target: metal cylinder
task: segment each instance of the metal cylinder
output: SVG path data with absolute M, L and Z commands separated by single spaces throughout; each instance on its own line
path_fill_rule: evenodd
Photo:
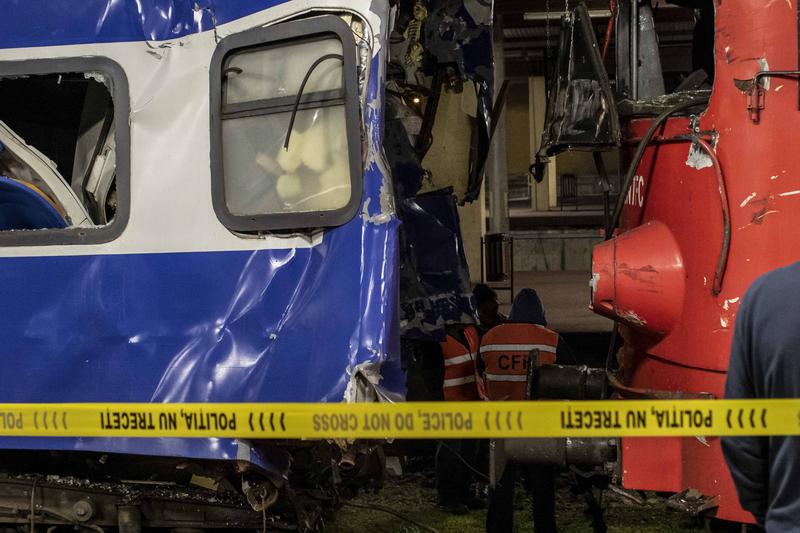
M 571 399 L 575 400 L 592 399 L 601 399 L 606 396 L 607 386 L 607 379 L 605 370 L 600 368 L 592 368 L 584 366 L 541 365 L 534 370 L 531 385 L 531 399 Z
M 85 499 L 75 502 L 72 507 L 72 512 L 78 522 L 86 522 L 92 519 L 96 512 L 95 507 L 90 499 L 86 498 Z
M 253 510 L 257 512 L 263 512 L 274 504 L 278 498 L 278 489 L 270 480 L 261 480 L 261 481 L 249 483 L 243 482 L 243 489 L 247 500 Z
M 513 463 L 554 465 L 564 467 L 571 465 L 582 466 L 599 466 L 615 460 L 616 456 L 616 439 L 594 438 L 532 438 L 530 439 L 506 439 L 504 443 L 504 451 L 507 462 Z
M 617 456 L 617 443 L 615 439 L 595 438 L 522 438 L 518 439 L 491 439 L 489 447 L 489 479 L 490 487 L 495 487 L 501 478 L 508 463 L 525 464 L 551 465 L 566 467 L 571 465 L 580 466 L 603 466 L 616 460 Z
M 340 469 L 344 471 L 351 471 L 355 468 L 358 455 L 354 450 L 350 450 L 345 453 L 339 463 Z
M 125 505 L 127 506 L 120 506 L 117 511 L 118 525 L 118 529 L 119 533 L 141 533 L 142 529 L 141 516 L 141 512 L 138 506 Z

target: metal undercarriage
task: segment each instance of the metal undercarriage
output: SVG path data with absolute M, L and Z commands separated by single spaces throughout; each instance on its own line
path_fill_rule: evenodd
M 5 452 L 0 455 L 0 533 L 40 531 L 86 531 L 132 533 L 155 531 L 186 533 L 218 530 L 231 531 L 317 531 L 345 499 L 364 487 L 381 483 L 384 463 L 381 448 L 363 446 L 343 452 L 337 445 L 326 443 L 310 443 L 291 449 L 292 465 L 290 473 L 281 481 L 251 469 L 249 464 L 229 461 L 198 461 L 185 459 L 75 452 Z

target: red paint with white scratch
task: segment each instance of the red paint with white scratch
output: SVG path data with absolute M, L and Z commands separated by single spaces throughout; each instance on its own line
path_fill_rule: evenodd
M 766 67 L 777 71 L 798 69 L 798 8 L 789 0 L 717 0 L 716 5 L 715 84 L 708 108 L 700 117 L 698 131 L 716 133 L 715 149 L 729 201 L 730 244 L 718 294 L 714 290 L 724 236 L 723 206 L 714 167 L 693 168 L 685 165 L 689 142 L 674 142 L 649 146 L 636 172 L 643 201 L 626 203 L 619 236 L 596 247 L 593 259 L 594 284 L 592 307 L 598 313 L 617 319 L 626 345 L 622 365 L 626 385 L 644 389 L 711 393 L 722 397 L 731 339 L 740 299 L 754 279 L 769 270 L 795 262 L 800 255 L 800 211 L 793 203 L 800 195 L 800 141 L 797 79 L 773 79 L 756 123 L 747 111 L 747 97 L 733 80 L 747 80 Z M 694 439 L 623 439 L 623 483 L 627 488 L 676 492 L 691 487 L 718 499 L 717 518 L 752 522 L 752 516 L 740 508 L 716 438 L 708 438 L 707 446 Z M 663 139 L 690 134 L 688 117 L 669 118 L 660 134 Z M 641 119 L 629 123 L 625 134 L 630 138 L 641 138 L 653 119 Z

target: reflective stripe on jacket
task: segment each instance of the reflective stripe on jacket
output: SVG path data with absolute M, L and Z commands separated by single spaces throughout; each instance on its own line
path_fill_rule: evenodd
M 441 343 L 444 360 L 444 379 L 443 392 L 445 401 L 471 401 L 479 399 L 476 365 L 479 347 L 479 336 L 475 326 L 467 326 L 456 334 L 448 334 L 445 341 Z
M 518 401 L 527 399 L 528 367 L 532 352 L 539 354 L 535 362 L 542 364 L 551 364 L 555 362 L 559 336 L 553 331 L 538 325 L 518 323 L 507 323 L 496 326 L 488 331 L 481 340 L 480 355 L 484 364 L 486 396 L 491 400 L 509 400 Z

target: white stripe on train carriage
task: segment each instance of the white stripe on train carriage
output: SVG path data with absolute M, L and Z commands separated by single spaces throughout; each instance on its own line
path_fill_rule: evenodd
M 470 353 L 471 354 L 466 354 L 459 356 L 447 359 L 444 360 L 444 366 L 450 366 L 460 364 L 466 362 L 472 361 L 474 356 Z
M 474 383 L 476 379 L 474 375 L 457 378 L 448 379 L 444 380 L 444 387 L 452 387 L 470 383 Z
M 523 374 L 489 374 L 485 374 L 485 378 L 487 382 L 495 381 L 516 382 L 523 382 L 527 381 L 527 375 Z
M 187 124 L 208 123 L 210 92 L 208 65 L 217 46 L 218 38 L 269 25 L 298 16 L 327 11 L 357 14 L 368 23 L 362 40 L 371 47 L 373 56 L 364 66 L 366 79 L 376 78 L 381 74 L 371 66 L 382 46 L 380 37 L 388 24 L 388 3 L 369 0 L 262 1 L 275 5 L 213 27 L 164 41 L 97 42 L 50 46 L 30 46 L 2 49 L 3 60 L 29 61 L 43 58 L 54 59 L 101 55 L 118 63 L 125 72 L 129 87 L 130 111 L 127 120 L 130 134 L 130 217 L 121 235 L 112 241 L 95 244 L 49 244 L 4 246 L 0 248 L 0 258 L 11 257 L 68 256 L 200 252 L 250 252 L 260 250 L 280 250 L 288 254 L 275 261 L 289 260 L 297 250 L 317 247 L 329 238 L 327 231 L 299 232 L 289 235 L 269 233 L 252 238 L 229 230 L 220 221 L 212 208 L 211 187 L 186 187 L 197 182 L 210 183 L 209 127 L 187 128 Z M 368 155 L 365 168 L 374 165 L 383 170 L 382 158 L 372 155 L 381 151 L 376 147 Z M 365 104 L 382 110 L 382 99 L 378 95 Z M 370 229 L 376 223 L 363 216 L 362 224 Z M 203 147 L 204 157 L 197 157 L 197 146 Z M 144 53 L 162 45 L 157 54 Z M 383 177 L 378 185 L 389 178 Z
M 528 352 L 534 350 L 538 350 L 542 352 L 556 353 L 557 350 L 555 346 L 544 344 L 489 344 L 491 345 L 481 346 L 480 349 L 481 353 L 487 352 L 504 351 L 523 351 Z

